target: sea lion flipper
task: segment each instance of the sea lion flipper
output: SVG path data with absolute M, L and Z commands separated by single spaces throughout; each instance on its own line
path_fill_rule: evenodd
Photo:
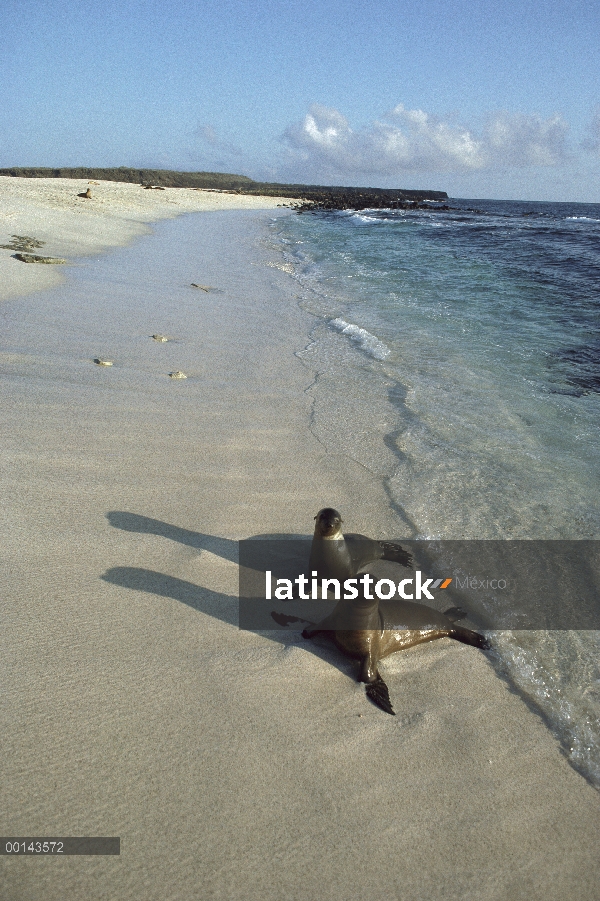
M 487 637 L 479 633 L 456 625 L 449 634 L 449 637 L 462 643 L 476 647 L 483 650 L 487 650 L 491 649 L 491 645 Z
M 383 541 L 381 544 L 383 553 L 382 554 L 382 559 L 395 562 L 407 568 L 412 568 L 413 563 L 413 559 L 412 555 L 398 544 L 394 542 Z
M 365 567 L 382 558 L 383 554 L 383 548 L 382 543 L 361 534 L 355 533 L 344 533 L 343 540 L 349 552 L 352 564 L 353 571 L 350 575 L 354 575 Z
M 349 550 L 354 568 L 359 571 L 370 564 L 381 559 L 397 563 L 405 568 L 412 568 L 413 562 L 413 556 L 396 542 L 374 540 L 363 535 L 355 533 L 348 533 L 343 536 Z
M 385 712 L 391 715 L 396 715 L 393 709 L 389 695 L 389 691 L 387 686 L 379 674 L 378 678 L 373 682 L 366 684 L 366 693 L 368 698 L 377 706 Z

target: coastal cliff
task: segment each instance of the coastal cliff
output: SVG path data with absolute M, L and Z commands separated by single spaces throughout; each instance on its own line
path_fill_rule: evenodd
M 442 191 L 311 185 L 257 182 L 245 176 L 225 173 L 199 172 L 184 172 L 121 167 L 117 168 L 73 168 L 14 167 L 0 169 L 0 176 L 7 176 L 27 178 L 69 178 L 132 183 L 137 183 L 144 187 L 177 187 L 203 190 L 226 191 L 242 194 L 264 196 L 283 196 L 302 201 L 298 209 L 324 209 L 413 208 L 425 201 L 444 201 L 448 199 L 447 193 Z

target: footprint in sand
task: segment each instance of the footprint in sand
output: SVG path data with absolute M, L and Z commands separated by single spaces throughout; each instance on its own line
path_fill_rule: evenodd
M 169 373 L 169 377 L 173 379 L 185 379 L 188 377 L 187 376 L 184 372 L 180 371 L 177 371 Z
M 104 360 L 100 358 L 94 358 L 94 363 L 100 366 L 109 367 L 113 366 L 113 361 L 105 360 Z

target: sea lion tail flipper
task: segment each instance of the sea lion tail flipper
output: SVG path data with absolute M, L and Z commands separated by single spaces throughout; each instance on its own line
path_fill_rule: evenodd
M 413 559 L 412 555 L 398 544 L 393 542 L 383 541 L 380 543 L 383 550 L 383 554 L 382 559 L 395 562 L 407 568 L 412 568 L 413 563 Z
M 455 626 L 449 636 L 454 639 L 463 643 L 485 650 L 489 650 L 491 645 L 487 638 L 479 633 L 459 626 Z
M 377 706 L 385 712 L 391 715 L 396 715 L 390 700 L 388 687 L 379 674 L 375 681 L 366 684 L 366 693 L 368 698 Z

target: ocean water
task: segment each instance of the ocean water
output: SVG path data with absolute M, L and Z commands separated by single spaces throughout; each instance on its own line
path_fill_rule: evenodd
M 399 525 L 395 538 L 448 539 L 600 539 L 600 205 L 449 200 L 447 210 L 432 202 L 425 211 L 373 210 L 297 214 L 270 222 L 268 242 L 271 263 L 295 279 L 299 305 L 314 316 L 314 328 L 299 356 L 314 372 L 312 428 L 329 452 L 350 456 L 382 480 Z M 494 661 L 499 672 L 542 714 L 574 767 L 600 787 L 600 632 L 514 632 L 495 633 Z

